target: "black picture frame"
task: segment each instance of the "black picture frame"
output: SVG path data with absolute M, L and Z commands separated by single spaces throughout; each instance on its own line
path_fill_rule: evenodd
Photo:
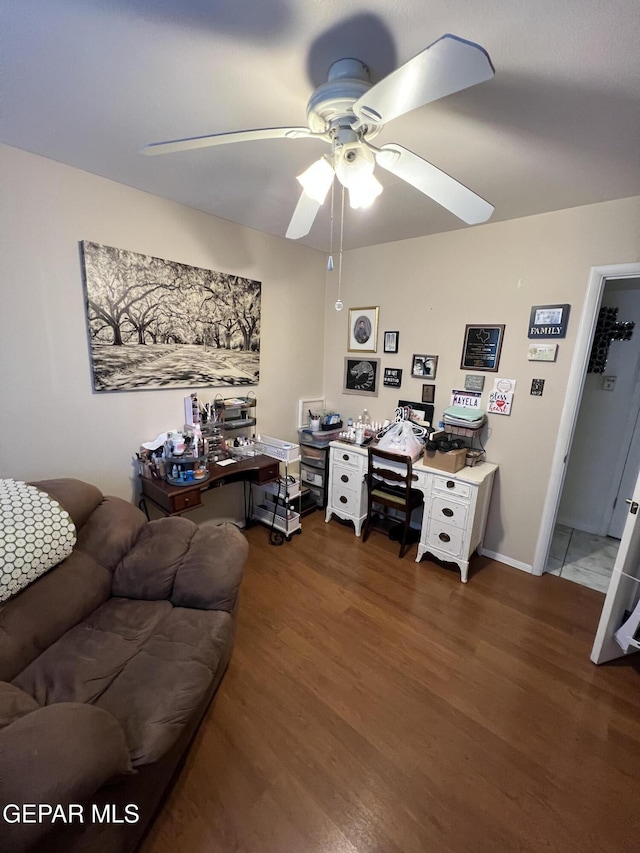
M 378 385 L 380 362 L 379 358 L 354 357 L 345 357 L 343 389 L 343 393 L 374 397 L 378 395 Z
M 566 337 L 571 304 L 553 304 L 532 306 L 529 320 L 528 339 L 557 339 Z
M 423 384 L 422 389 L 422 402 L 425 403 L 433 404 L 435 399 L 435 392 L 436 388 L 435 384 Z
M 400 368 L 394 368 L 384 367 L 383 386 L 399 388 L 401 387 L 403 370 Z
M 505 324 L 489 325 L 480 325 L 466 324 L 460 369 L 491 372 L 497 372 L 499 368 L 499 363 L 505 328 Z
M 383 345 L 384 353 L 397 354 L 399 347 L 399 331 L 385 331 L 383 334 L 383 339 L 384 343 Z

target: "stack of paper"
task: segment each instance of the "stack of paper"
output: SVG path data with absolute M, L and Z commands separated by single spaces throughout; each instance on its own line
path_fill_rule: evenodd
M 444 410 L 443 420 L 444 424 L 472 429 L 476 429 L 482 426 L 485 420 L 485 411 L 474 408 L 468 408 L 460 406 L 450 406 Z

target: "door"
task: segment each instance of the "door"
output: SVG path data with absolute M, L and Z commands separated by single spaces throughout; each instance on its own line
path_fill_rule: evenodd
M 621 540 L 629 508 L 624 499 L 632 492 L 635 474 L 640 466 L 640 413 L 636 417 L 635 428 L 627 456 L 620 486 L 616 497 L 616 501 L 607 535 Z
M 621 541 L 591 654 L 591 660 L 597 665 L 640 650 L 640 470 L 637 476 L 632 498 L 626 499 L 627 515 Z

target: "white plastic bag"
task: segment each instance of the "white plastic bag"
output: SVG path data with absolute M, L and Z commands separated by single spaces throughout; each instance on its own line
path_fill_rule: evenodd
M 423 444 L 416 434 L 414 433 L 412 425 L 409 421 L 404 420 L 392 425 L 380 440 L 377 445 L 379 449 L 390 452 L 408 456 L 414 461 L 420 457 L 423 451 Z

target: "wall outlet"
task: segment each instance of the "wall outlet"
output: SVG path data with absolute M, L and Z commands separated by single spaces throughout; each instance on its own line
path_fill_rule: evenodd
M 603 376 L 602 389 L 606 391 L 612 391 L 614 390 L 617 378 L 616 376 Z

